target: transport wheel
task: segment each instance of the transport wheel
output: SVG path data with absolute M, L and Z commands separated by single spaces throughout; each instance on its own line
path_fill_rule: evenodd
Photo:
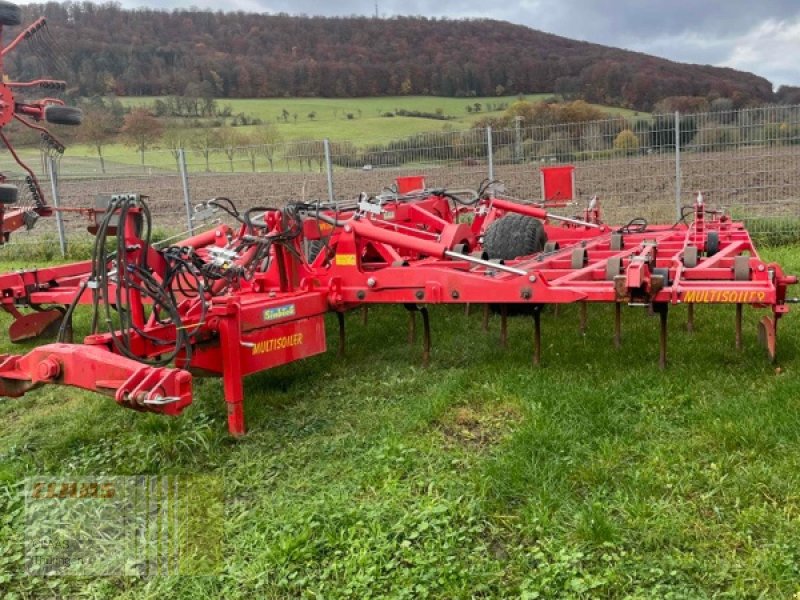
M 734 277 L 736 281 L 750 281 L 750 256 L 741 255 L 734 258 Z
M 613 251 L 619 251 L 623 250 L 624 246 L 624 239 L 622 233 L 615 233 L 611 235 L 610 244 L 610 249 Z
M 0 204 L 9 205 L 16 203 L 18 198 L 18 190 L 17 186 L 10 184 L 0 184 Z
M 706 252 L 708 257 L 714 256 L 719 250 L 719 236 L 718 232 L 713 231 L 708 233 L 706 244 Z
M 689 268 L 693 268 L 697 266 L 698 260 L 698 248 L 694 246 L 687 246 L 684 251 L 683 258 L 683 263 L 685 267 Z
M 7 26 L 17 26 L 21 24 L 22 20 L 21 10 L 19 6 L 10 2 L 0 0 L 0 25 Z
M 44 112 L 44 117 L 47 122 L 55 124 L 66 125 L 80 125 L 82 121 L 82 112 L 79 108 L 56 105 L 50 105 L 45 107 Z
M 613 257 L 608 259 L 606 266 L 606 280 L 613 281 L 616 277 L 622 273 L 622 257 Z
M 484 235 L 484 247 L 490 258 L 509 260 L 541 252 L 547 242 L 546 235 L 542 222 L 535 218 L 517 214 L 510 214 L 491 224 Z

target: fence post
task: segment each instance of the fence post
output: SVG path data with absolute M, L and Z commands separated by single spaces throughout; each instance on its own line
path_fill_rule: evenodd
M 334 189 L 333 168 L 331 156 L 330 141 L 326 137 L 323 141 L 327 175 L 328 194 L 329 202 L 334 203 Z
M 490 181 L 494 181 L 494 170 L 493 147 L 492 126 L 487 126 L 486 133 L 487 131 L 487 148 L 488 170 L 488 177 Z
M 56 159 L 50 156 L 47 162 L 48 172 L 51 184 L 52 198 L 52 203 L 55 210 L 55 215 L 61 253 L 62 257 L 66 258 L 67 248 L 67 244 L 64 227 L 63 217 L 61 213 L 58 209 L 60 203 L 58 191 L 57 170 Z
M 680 115 L 679 111 L 675 111 L 675 123 L 674 127 L 675 141 L 675 193 L 676 215 L 676 221 L 681 219 L 681 195 L 682 190 L 681 157 L 680 159 L 681 143 L 680 136 L 681 132 L 680 123 Z
M 188 175 L 186 163 L 185 152 L 183 148 L 178 148 L 178 160 L 181 179 L 184 198 L 184 202 L 187 220 L 189 234 L 194 236 L 194 227 L 192 218 L 193 214 L 191 203 Z
M 522 156 L 521 125 L 524 118 L 520 116 L 516 116 L 514 119 L 515 129 L 515 163 L 523 163 Z

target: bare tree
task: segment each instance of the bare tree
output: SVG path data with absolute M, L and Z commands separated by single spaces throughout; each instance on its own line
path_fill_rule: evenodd
M 204 157 L 205 163 L 206 171 L 210 173 L 210 154 L 222 146 L 222 142 L 219 129 L 210 128 L 200 128 L 191 139 L 191 147 L 198 152 Z
M 219 132 L 220 147 L 228 159 L 231 172 L 234 172 L 234 159 L 236 155 L 242 151 L 242 147 L 247 145 L 248 141 L 247 137 L 243 133 L 231 128 L 221 128 Z
M 162 137 L 162 143 L 169 151 L 176 163 L 176 167 L 180 170 L 179 157 L 180 159 L 180 151 L 186 147 L 189 141 L 190 136 L 188 131 L 171 124 L 166 128 Z
M 151 115 L 147 109 L 141 108 L 135 108 L 125 116 L 123 126 L 121 131 L 123 136 L 128 144 L 136 148 L 140 152 L 141 160 L 141 164 L 144 165 L 144 151 L 160 139 L 163 133 L 164 129 L 163 123 L 157 118 Z
M 271 123 L 267 123 L 252 129 L 249 135 L 249 145 L 247 152 L 254 172 L 256 157 L 259 154 L 263 155 L 269 163 L 271 171 L 274 171 L 274 161 L 277 147 L 283 140 L 282 136 L 275 125 Z
M 99 107 L 85 109 L 82 126 L 80 128 L 78 134 L 79 139 L 93 148 L 100 160 L 101 172 L 105 174 L 106 170 L 103 152 L 106 145 L 112 142 L 119 131 L 119 124 L 117 118 L 108 109 Z

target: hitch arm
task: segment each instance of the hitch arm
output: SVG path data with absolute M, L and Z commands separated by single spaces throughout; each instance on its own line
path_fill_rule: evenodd
M 73 344 L 50 344 L 35 349 L 25 355 L 0 355 L 0 397 L 19 397 L 31 390 L 46 384 L 67 385 L 111 396 L 121 405 L 140 411 L 177 415 L 192 402 L 192 375 L 186 371 L 179 369 L 149 366 L 115 354 L 103 347 Z

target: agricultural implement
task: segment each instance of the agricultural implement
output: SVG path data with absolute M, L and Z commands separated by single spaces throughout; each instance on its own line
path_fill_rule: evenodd
M 25 101 L 24 96 L 32 90 L 51 94 L 66 91 L 66 81 L 44 78 L 23 82 L 10 80 L 5 69 L 5 63 L 9 55 L 24 44 L 32 45 L 40 55 L 55 56 L 45 18 L 39 18 L 20 32 L 8 44 L 1 44 L 6 28 L 18 26 L 22 23 L 21 10 L 16 4 L 0 0 L 0 106 L 0 140 L 24 174 L 22 187 L 9 183 L 6 175 L 0 174 L 0 245 L 6 242 L 12 232 L 23 228 L 32 229 L 40 216 L 52 216 L 54 210 L 47 202 L 37 177 L 15 149 L 6 132 L 6 127 L 14 123 L 39 133 L 41 151 L 46 155 L 58 157 L 64 153 L 64 144 L 40 123 L 67 125 L 79 125 L 83 116 L 78 108 L 65 106 L 63 100 L 51 97 Z
M 606 303 L 615 306 L 615 345 L 620 345 L 622 306 L 641 307 L 660 316 L 660 367 L 666 366 L 668 308 L 686 303 L 691 320 L 695 303 L 736 305 L 736 346 L 742 344 L 742 311 L 745 304 L 766 312 L 759 325 L 759 336 L 771 359 L 775 360 L 777 323 L 788 310 L 787 288 L 798 280 L 784 274 L 779 265 L 761 261 L 744 225 L 706 207 L 700 195 L 677 224 L 651 225 L 639 218 L 616 228 L 602 223 L 599 201 L 594 198 L 580 215 L 567 217 L 554 214 L 552 203 L 522 203 L 502 196 L 491 184 L 474 191 L 425 190 L 421 181 L 399 180 L 397 190 L 338 204 L 292 202 L 282 208 L 254 207 L 240 212 L 232 201 L 219 197 L 202 206 L 200 212 L 223 214 L 230 222 L 165 247 L 150 242 L 151 219 L 145 199 L 135 194 L 113 195 L 96 215 L 94 254 L 84 263 L 0 275 L 0 306 L 14 317 L 9 334 L 13 340 L 38 338 L 58 330 L 58 340 L 21 355 L 0 355 L 0 396 L 16 397 L 44 385 L 68 385 L 104 394 L 135 410 L 177 415 L 192 402 L 192 376 L 222 376 L 230 434 L 244 435 L 243 377 L 326 351 L 325 314 L 332 311 L 338 318 L 339 351 L 345 351 L 345 312 L 378 304 L 398 305 L 408 310 L 414 328 L 418 312 L 423 321 L 423 362 L 430 358 L 431 342 L 428 306 L 440 304 L 484 305 L 484 319 L 499 313 L 503 344 L 508 317 L 527 314 L 533 322 L 533 364 L 542 362 L 541 315 L 547 305 L 580 304 L 583 323 L 588 303 Z M 80 344 L 72 343 L 72 318 L 79 305 L 87 305 L 91 313 L 91 332 Z

